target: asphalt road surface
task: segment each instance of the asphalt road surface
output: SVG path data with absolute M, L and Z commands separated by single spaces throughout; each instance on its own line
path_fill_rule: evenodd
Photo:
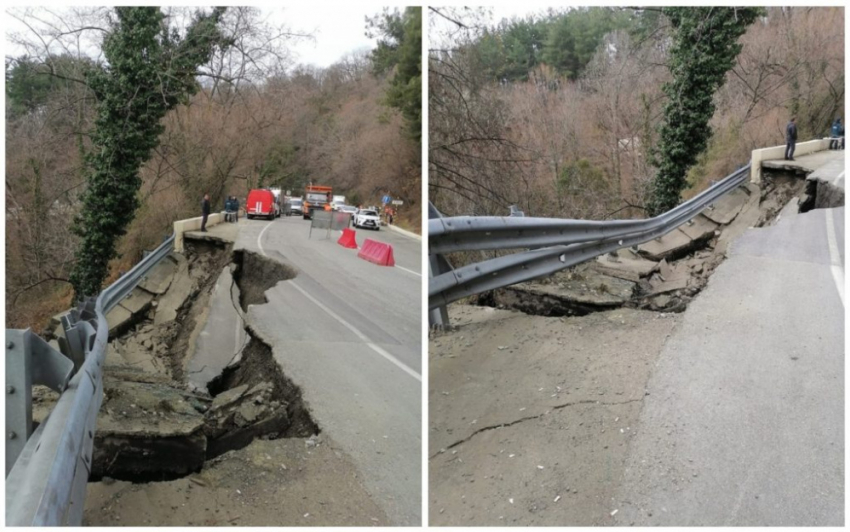
M 844 526 L 844 208 L 818 209 L 799 215 L 790 204 L 773 226 L 749 230 L 731 247 L 731 255 L 714 273 L 705 291 L 690 305 L 681 324 L 666 343 L 649 384 L 638 432 L 627 460 L 623 484 L 613 503 L 617 523 L 623 525 L 803 526 L 808 525 Z M 844 168 L 832 165 L 833 184 Z
M 316 423 L 353 458 L 364 485 L 395 525 L 419 525 L 421 521 L 421 242 L 395 232 L 356 230 L 358 245 L 367 237 L 393 245 L 396 267 L 381 267 L 356 257 L 358 251 L 337 245 L 338 231 L 326 239 L 324 231 L 316 231 L 308 239 L 310 222 L 298 217 L 284 217 L 272 222 L 257 220 L 240 220 L 240 230 L 235 247 L 254 251 L 297 268 L 299 274 L 292 280 L 281 282 L 266 293 L 270 303 L 248 307 L 248 320 L 273 346 L 274 355 L 286 375 L 299 387 Z

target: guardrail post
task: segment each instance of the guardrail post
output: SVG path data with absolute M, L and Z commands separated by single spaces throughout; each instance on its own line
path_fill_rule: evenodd
M 429 254 L 429 279 L 441 274 L 450 272 L 452 269 L 445 257 L 439 254 Z M 446 327 L 450 324 L 446 305 L 429 310 L 429 326 L 434 327 Z M 442 218 L 441 214 L 431 202 L 429 202 L 429 219 Z
M 451 267 L 446 259 L 441 254 L 429 255 L 429 278 L 443 273 L 447 273 L 451 271 Z M 432 327 L 438 326 L 445 327 L 450 324 L 446 305 L 429 310 L 429 325 Z
M 6 475 L 8 475 L 32 432 L 32 377 L 31 358 L 25 330 L 6 329 L 6 354 L 5 369 L 6 373 L 5 416 L 5 445 Z
M 10 472 L 32 433 L 32 385 L 42 385 L 60 393 L 65 390 L 75 367 L 74 363 L 28 329 L 24 330 L 6 329 L 6 475 Z

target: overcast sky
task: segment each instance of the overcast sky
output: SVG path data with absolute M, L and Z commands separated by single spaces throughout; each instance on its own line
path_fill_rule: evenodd
M 381 13 L 383 9 L 382 4 L 376 3 L 353 2 L 336 5 L 323 5 L 310 2 L 300 2 L 296 4 L 280 7 L 272 5 L 260 7 L 272 23 L 284 23 L 294 32 L 313 33 L 314 40 L 302 39 L 289 45 L 296 62 L 326 67 L 333 63 L 349 52 L 364 49 L 368 50 L 375 47 L 376 41 L 365 36 L 365 18 Z M 22 54 L 23 49 L 8 41 L 10 32 L 26 32 L 26 26 L 8 16 L 4 19 L 5 41 L 4 54 L 16 56 Z M 53 11 L 60 12 L 64 7 L 56 7 Z
M 365 4 L 361 2 L 353 2 L 341 5 L 323 6 L 310 2 L 303 2 L 296 5 L 264 10 L 269 11 L 273 20 L 279 20 L 288 24 L 292 29 L 314 33 L 315 41 L 303 40 L 292 47 L 297 62 L 324 67 L 328 66 L 347 53 L 360 49 L 370 49 L 375 47 L 376 41 L 365 37 L 365 16 L 371 17 L 382 12 L 382 4 Z

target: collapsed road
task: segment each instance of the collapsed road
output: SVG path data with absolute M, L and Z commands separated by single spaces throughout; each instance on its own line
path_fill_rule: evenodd
M 328 239 L 308 238 L 310 224 L 296 219 L 216 225 L 207 233 L 185 233 L 185 253 L 169 255 L 109 317 L 110 339 L 104 382 L 104 402 L 99 417 L 84 523 L 88 525 L 377 525 L 420 524 L 420 387 L 418 358 L 420 339 L 419 300 L 418 241 L 392 234 L 379 236 L 393 242 L 397 262 L 408 270 L 375 267 Z M 37 394 L 37 416 L 49 410 L 49 393 Z M 293 287 L 302 297 L 301 302 L 277 297 Z M 360 335 L 354 336 L 339 323 L 355 324 Z M 329 296 L 324 291 L 337 285 L 345 287 Z
M 762 188 L 749 185 L 734 191 L 687 226 L 637 248 L 608 255 L 546 279 L 509 287 L 448 308 L 453 329 L 433 332 L 430 343 L 429 512 L 431 525 L 768 525 L 834 525 L 843 523 L 843 253 L 843 192 L 821 190 L 822 206 L 800 214 L 814 189 L 798 176 L 782 170 L 769 174 Z

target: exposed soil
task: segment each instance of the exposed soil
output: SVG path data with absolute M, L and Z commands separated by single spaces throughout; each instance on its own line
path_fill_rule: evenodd
M 256 439 L 311 438 L 320 432 L 302 399 L 300 389 L 284 375 L 272 355 L 271 347 L 252 334 L 247 325 L 248 340 L 231 364 L 203 390 L 196 389 L 187 382 L 184 368 L 206 320 L 213 288 L 223 268 L 232 268 L 234 281 L 240 289 L 240 305 L 244 311 L 249 305 L 265 302 L 264 292 L 278 282 L 292 278 L 297 274 L 293 268 L 243 250 L 231 251 L 231 245 L 208 240 L 187 240 L 185 244 L 185 267 L 178 266 L 168 289 L 125 321 L 124 332 L 113 339 L 104 380 L 104 400 L 98 424 L 91 475 L 92 481 L 108 478 L 134 482 L 168 481 L 201 471 L 206 462 L 228 452 L 246 447 Z M 175 319 L 157 323 L 156 311 L 169 312 L 168 305 L 176 308 Z
M 164 482 L 136 483 L 104 479 L 88 486 L 83 524 L 89 526 L 384 526 L 389 524 L 385 515 L 362 486 L 355 468 L 345 454 L 338 450 L 334 442 L 320 436 L 312 439 L 282 439 L 271 441 L 258 439 L 242 449 L 228 452 L 206 463 L 201 471 L 182 478 Z
M 634 437 L 648 381 L 663 343 L 679 321 L 679 315 L 622 308 L 594 313 L 580 317 L 544 318 L 507 310 L 455 304 L 448 307 L 454 330 L 435 333 L 429 344 L 429 521 L 432 526 L 594 526 L 608 523 L 616 481 L 626 460 L 629 442 Z
M 801 199 L 799 213 L 805 213 L 814 209 L 835 208 L 844 206 L 844 192 L 841 188 L 834 186 L 830 183 L 814 179 L 806 180 L 805 196 Z
M 254 334 L 243 352 L 239 361 L 226 368 L 224 372 L 209 384 L 209 391 L 215 398 L 228 391 L 242 387 L 254 388 L 267 385 L 269 390 L 263 401 L 270 404 L 275 409 L 279 403 L 286 413 L 286 426 L 279 426 L 279 430 L 266 432 L 262 435 L 272 439 L 281 437 L 294 438 L 307 438 L 319 433 L 320 429 L 311 416 L 303 400 L 300 388 L 284 375 L 279 365 L 273 358 L 271 348 Z M 212 451 L 208 451 L 208 458 L 226 451 L 221 443 L 217 443 Z
M 233 262 L 235 266 L 233 276 L 240 289 L 240 302 L 243 312 L 247 312 L 248 305 L 255 304 L 262 304 L 267 302 L 265 292 L 280 281 L 292 279 L 297 275 L 296 269 L 292 267 L 250 251 L 242 250 L 236 250 L 233 254 Z
M 186 240 L 186 265 L 179 265 L 169 288 L 156 297 L 142 319 L 113 341 L 104 378 L 105 400 L 99 416 L 84 524 L 101 526 L 132 525 L 174 526 L 199 525 L 293 526 L 328 525 L 387 525 L 387 517 L 364 488 L 350 457 L 321 433 L 302 397 L 301 390 L 284 375 L 269 345 L 263 342 L 243 320 L 247 340 L 228 366 L 203 389 L 189 382 L 186 368 L 189 357 L 196 356 L 197 340 L 207 323 L 212 295 L 225 267 L 231 269 L 233 283 L 229 295 L 242 321 L 248 305 L 266 302 L 264 292 L 278 282 L 295 277 L 294 269 L 241 249 L 231 253 L 229 246 Z

